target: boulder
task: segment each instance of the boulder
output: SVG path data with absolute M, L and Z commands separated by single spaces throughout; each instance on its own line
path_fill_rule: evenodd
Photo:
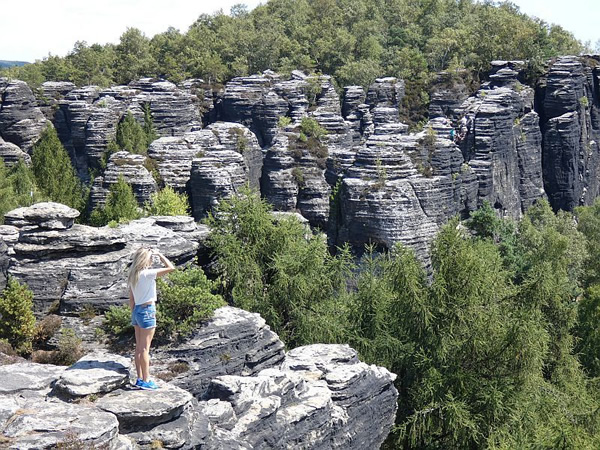
M 4 423 L 0 423 L 0 428 L 7 448 L 16 449 L 50 449 L 65 446 L 82 446 L 94 448 L 107 448 L 111 449 L 122 448 L 119 440 L 117 418 L 112 414 L 93 408 L 61 402 L 48 402 L 41 400 L 25 402 Z
M 119 432 L 125 433 L 141 429 L 147 429 L 170 421 L 175 418 L 179 417 L 191 402 L 193 397 L 189 392 L 172 385 L 159 382 L 160 389 L 152 391 L 128 388 L 115 390 L 100 398 L 95 402 L 95 406 L 116 416 L 119 422 Z
M 129 368 L 131 363 L 129 359 L 118 355 L 102 352 L 94 352 L 84 356 L 62 373 L 62 374 L 55 384 L 54 389 L 62 394 L 72 397 L 81 397 L 92 394 L 97 394 L 110 392 L 128 383 L 129 381 Z
M 27 208 L 23 212 L 23 218 L 28 224 L 35 225 L 42 229 L 57 230 L 68 229 L 72 227 L 76 218 L 80 215 L 79 211 L 62 204 L 53 202 L 42 202 L 33 205 Z

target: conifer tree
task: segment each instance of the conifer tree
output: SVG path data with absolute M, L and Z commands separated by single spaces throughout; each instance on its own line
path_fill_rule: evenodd
M 52 201 L 62 203 L 74 208 L 82 210 L 84 203 L 84 199 L 82 185 L 75 172 L 68 154 L 62 145 L 53 126 L 49 125 L 34 146 L 32 161 L 33 172 L 36 182 L 42 193 Z
M 146 154 L 148 147 L 148 139 L 143 127 L 139 124 L 133 116 L 129 110 L 117 127 L 116 141 L 119 148 L 135 154 Z
M 143 130 L 145 134 L 146 138 L 146 148 L 148 148 L 152 142 L 158 138 L 158 135 L 155 128 L 153 123 L 153 119 L 150 108 L 150 106 L 147 102 L 143 107 L 144 113 L 144 123 Z
M 97 209 L 93 211 L 90 217 L 90 221 L 93 225 L 102 226 L 113 222 L 125 222 L 137 219 L 141 217 L 140 208 L 130 185 L 126 182 L 121 175 L 116 183 L 110 187 L 106 200 L 105 207 Z
M 26 354 L 30 353 L 32 349 L 32 340 L 34 335 L 35 325 L 35 318 L 33 312 L 33 293 L 28 289 L 26 285 L 20 284 L 14 277 L 9 277 L 7 286 L 0 296 L 0 339 L 6 339 L 18 353 Z

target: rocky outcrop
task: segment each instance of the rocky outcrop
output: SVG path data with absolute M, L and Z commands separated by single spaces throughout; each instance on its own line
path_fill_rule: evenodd
M 0 137 L 5 141 L 16 145 L 24 152 L 30 153 L 34 144 L 48 124 L 48 122 L 39 107 L 33 93 L 29 87 L 25 82 L 18 80 L 10 80 L 6 78 L 0 78 Z
M 205 239 L 207 232 L 205 228 L 198 228 L 188 219 L 143 218 L 115 228 L 106 227 L 98 228 L 73 223 L 73 217 L 79 213 L 63 205 L 53 204 L 38 204 L 28 208 L 22 208 L 7 213 L 6 221 L 19 230 L 18 240 L 13 244 L 8 265 L 7 273 L 26 283 L 34 293 L 34 304 L 36 313 L 41 315 L 47 312 L 55 301 L 59 303 L 60 312 L 75 312 L 88 303 L 98 310 L 105 310 L 109 305 L 122 304 L 127 298 L 125 286 L 127 268 L 133 251 L 142 246 L 159 248 L 166 256 L 179 264 L 192 260 L 196 256 L 200 241 Z M 157 222 L 167 226 L 159 226 Z
M 164 348 L 154 354 L 154 364 L 158 371 L 172 378 L 170 382 L 189 391 L 199 398 L 203 397 L 212 378 L 222 374 L 235 374 L 243 376 L 255 375 L 263 369 L 280 365 L 284 356 L 284 345 L 275 333 L 271 331 L 260 315 L 230 307 L 222 307 L 216 311 L 213 318 L 195 332 L 191 338 L 180 344 L 171 348 Z M 173 367 L 178 367 L 180 373 L 173 373 Z
M 246 449 L 291 448 L 332 449 L 354 449 L 377 448 L 382 444 L 394 423 L 398 393 L 393 385 L 395 376 L 383 368 L 367 365 L 359 361 L 355 351 L 344 345 L 313 345 L 294 349 L 283 358 L 282 343 L 266 328 L 280 344 L 274 348 L 268 344 L 263 351 L 279 357 L 266 359 L 250 371 L 229 365 L 222 366 L 197 385 L 192 377 L 187 381 L 197 394 L 204 392 L 199 400 L 189 391 L 168 382 L 159 381 L 160 390 L 151 392 L 134 389 L 128 382 L 127 359 L 114 354 L 93 352 L 69 368 L 18 362 L 0 366 L 0 377 L 9 381 L 0 387 L 0 437 L 7 448 L 50 448 L 79 445 L 112 449 L 153 448 L 160 444 L 161 448 Z M 214 348 L 217 341 L 230 341 L 233 359 L 241 360 L 249 347 L 265 344 L 253 338 L 256 327 L 244 328 L 253 315 L 230 307 L 210 320 L 186 346 L 197 353 L 187 357 L 198 366 L 214 366 L 202 358 L 207 343 Z
M 517 218 L 537 199 L 545 196 L 541 170 L 541 138 L 538 115 L 534 110 L 534 90 L 518 82 L 519 68 L 513 63 L 495 64 L 496 72 L 492 74 L 490 82 L 483 85 L 476 96 L 470 98 L 463 104 L 462 113 L 468 120 L 466 127 L 468 132 L 461 144 L 467 163 L 472 167 L 478 178 L 478 202 L 487 201 L 503 214 Z
M 158 190 L 157 184 L 152 175 L 145 166 L 147 158 L 143 155 L 132 154 L 125 151 L 120 151 L 111 155 L 103 176 L 95 177 L 90 194 L 90 207 L 92 210 L 104 206 L 111 187 L 116 184 L 121 176 L 130 185 L 139 204 L 141 206 L 150 201 L 150 196 Z
M 263 165 L 262 153 L 255 135 L 245 127 L 234 123 L 218 122 L 211 125 L 204 130 L 189 134 L 188 138 L 198 146 L 194 148 L 195 155 L 191 163 L 191 170 L 189 183 L 191 204 L 194 217 L 198 220 L 205 217 L 210 210 L 217 204 L 220 198 L 227 197 L 237 193 L 240 188 L 247 184 L 253 189 L 258 190 Z
M 338 449 L 353 449 L 378 448 L 386 438 L 396 412 L 397 391 L 389 381 L 396 377 L 384 369 L 359 362 L 355 351 L 346 346 L 330 345 L 314 345 L 291 350 L 280 369 L 265 369 L 253 377 L 223 376 L 215 378 L 209 386 L 208 397 L 218 401 L 220 416 L 210 418 L 215 426 L 222 429 L 222 433 L 230 436 L 254 449 L 285 448 Z
M 541 117 L 543 138 L 543 171 L 545 188 L 552 206 L 556 209 L 572 210 L 575 206 L 591 204 L 600 192 L 600 174 L 598 170 L 600 150 L 600 111 L 599 94 L 600 71 L 597 66 L 600 59 L 569 57 L 560 57 L 552 64 L 547 74 L 542 80 L 538 89 L 538 103 Z
M 178 136 L 202 126 L 202 119 L 199 108 L 199 98 L 188 89 L 181 89 L 169 82 L 144 78 L 131 83 L 127 86 L 116 86 L 103 90 L 95 86 L 89 86 L 69 91 L 58 103 L 59 110 L 54 113 L 54 122 L 61 140 L 69 152 L 82 179 L 87 179 L 89 169 L 99 169 L 108 144 L 115 138 L 117 125 L 129 110 L 141 125 L 144 121 L 144 108 L 149 108 L 153 123 L 159 136 Z
M 0 157 L 3 161 L 6 167 L 11 167 L 15 165 L 20 160 L 24 161 L 26 165 L 31 165 L 31 159 L 30 155 L 22 150 L 16 145 L 10 142 L 6 142 L 0 136 Z

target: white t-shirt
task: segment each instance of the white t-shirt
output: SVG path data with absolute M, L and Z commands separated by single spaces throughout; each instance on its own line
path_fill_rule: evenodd
M 133 286 L 132 289 L 135 305 L 140 305 L 152 301 L 156 301 L 156 281 L 155 283 L 157 272 L 161 269 L 143 269 L 140 273 L 137 285 Z

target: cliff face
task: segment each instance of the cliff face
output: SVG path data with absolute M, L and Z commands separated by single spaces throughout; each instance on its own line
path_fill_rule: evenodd
M 554 208 L 570 210 L 579 205 L 590 205 L 598 195 L 600 189 L 598 168 L 599 160 L 600 119 L 599 114 L 599 58 L 562 57 L 550 66 L 548 73 L 541 81 L 537 97 L 537 107 L 540 113 L 543 138 L 543 169 L 545 189 Z
M 600 125 L 597 60 L 592 57 L 562 57 L 553 62 L 535 91 L 523 83 L 524 63 L 517 61 L 493 61 L 489 80 L 476 89 L 465 73 L 441 73 L 432 85 L 429 122 L 420 133 L 410 133 L 399 117 L 405 82 L 394 78 L 379 78 L 366 90 L 359 86 L 345 87 L 340 98 L 329 75 L 309 76 L 295 70 L 288 79 L 270 71 L 257 75 L 235 78 L 222 87 L 212 87 L 201 80 L 188 80 L 179 85 L 148 79 L 103 90 L 93 86 L 78 88 L 69 83 L 45 83 L 35 96 L 23 82 L 3 80 L 0 84 L 0 154 L 10 166 L 21 156 L 27 161 L 33 143 L 48 119 L 55 125 L 82 178 L 87 178 L 88 169 L 97 167 L 109 141 L 114 138 L 117 124 L 129 110 L 142 123 L 144 107 L 149 107 L 160 138 L 151 144 L 148 154 L 163 182 L 189 194 L 195 219 L 203 218 L 223 196 L 230 195 L 247 183 L 258 189 L 276 210 L 301 213 L 311 224 L 327 232 L 332 246 L 348 242 L 360 250 L 367 241 L 388 248 L 398 241 L 412 246 L 426 262 L 429 242 L 440 225 L 453 215 L 465 216 L 487 200 L 502 214 L 517 218 L 536 200 L 547 195 L 554 208 L 571 209 L 580 204 L 589 204 L 599 195 L 598 146 Z M 113 156 L 103 177 L 96 178 L 92 191 L 92 204 L 101 206 L 111 185 L 121 173 L 131 180 L 141 204 L 158 188 L 144 162 L 125 155 Z M 312 118 L 328 133 L 317 141 L 304 139 L 299 126 L 303 117 Z M 452 139 L 452 128 L 459 138 Z
M 360 362 L 354 350 L 345 345 L 314 345 L 297 348 L 285 354 L 282 343 L 259 315 L 228 307 L 217 309 L 214 317 L 196 330 L 190 339 L 176 346 L 158 349 L 153 354 L 153 371 L 166 379 L 174 366 L 186 368 L 169 381 L 159 381 L 160 390 L 151 392 L 132 389 L 130 380 L 135 375 L 130 359 L 103 351 L 89 353 L 69 368 L 1 358 L 7 365 L 0 365 L 0 436 L 3 447 L 19 449 L 43 449 L 64 446 L 81 446 L 112 449 L 155 448 L 200 449 L 270 449 L 274 448 L 351 449 L 380 448 L 394 422 L 398 393 L 393 384 L 395 376 L 385 369 Z

